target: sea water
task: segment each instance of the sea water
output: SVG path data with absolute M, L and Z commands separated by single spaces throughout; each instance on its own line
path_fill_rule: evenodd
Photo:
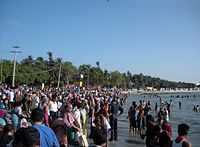
M 150 100 L 153 109 L 154 109 L 156 101 L 157 102 L 159 106 L 160 100 L 159 96 L 160 97 L 162 98 L 162 101 L 166 101 L 168 102 L 172 100 L 171 112 L 170 123 L 172 124 L 173 130 L 173 139 L 175 139 L 177 135 L 177 128 L 178 124 L 182 123 L 186 123 L 190 126 L 189 137 L 190 140 L 192 144 L 192 147 L 200 147 L 200 112 L 193 112 L 193 109 L 194 105 L 200 104 L 200 93 L 178 93 L 176 94 L 169 94 L 151 95 L 145 95 L 131 96 L 129 97 L 127 102 L 124 107 L 124 111 L 123 115 L 119 117 L 118 124 L 118 141 L 109 143 L 109 147 L 145 147 L 145 141 L 143 140 L 138 136 L 139 137 L 134 137 L 129 134 L 128 130 L 129 126 L 127 116 L 129 107 L 131 106 L 132 101 L 136 101 L 138 104 L 139 100 Z M 181 109 L 179 109 L 179 101 L 180 101 L 182 105 Z

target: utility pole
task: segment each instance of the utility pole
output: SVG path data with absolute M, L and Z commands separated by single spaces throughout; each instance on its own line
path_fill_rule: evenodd
M 16 50 L 20 48 L 21 47 L 17 46 L 12 47 L 14 48 L 14 50 L 10 52 L 14 54 L 13 68 L 13 74 L 12 83 L 12 87 L 16 86 L 15 85 L 15 76 L 16 62 L 16 57 L 17 53 L 21 53 L 21 51 Z
M 89 89 L 89 79 L 90 69 L 88 67 L 87 76 L 87 86 Z
M 59 72 L 58 79 L 58 83 L 57 88 L 59 88 L 60 82 L 61 69 L 61 65 L 62 65 L 60 62 Z

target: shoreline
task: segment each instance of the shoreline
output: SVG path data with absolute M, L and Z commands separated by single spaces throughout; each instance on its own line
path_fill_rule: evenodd
M 200 94 L 200 90 L 194 91 L 135 91 L 131 90 L 127 92 L 131 95 L 151 95 L 166 94 Z

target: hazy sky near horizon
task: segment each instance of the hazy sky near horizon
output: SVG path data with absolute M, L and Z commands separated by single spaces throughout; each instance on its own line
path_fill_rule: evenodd
M 95 65 L 96 61 L 100 61 L 100 65 L 103 69 L 114 70 L 125 72 L 129 70 L 133 73 L 143 73 L 146 75 L 154 76 L 169 80 L 191 82 L 195 82 L 200 81 L 200 4 L 200 0 L 0 0 L 0 58 L 12 59 L 13 57 L 9 52 L 15 45 L 20 46 L 23 53 L 16 58 L 21 59 L 30 55 L 34 57 L 41 56 L 47 58 L 47 51 L 52 51 L 55 57 L 60 57 L 64 60 L 69 60 L 77 66 L 81 64 L 88 64 Z

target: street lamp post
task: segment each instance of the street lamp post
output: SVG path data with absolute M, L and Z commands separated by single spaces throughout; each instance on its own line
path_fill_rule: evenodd
M 59 88 L 60 82 L 61 70 L 61 65 L 63 64 L 60 63 L 59 71 L 58 80 L 57 88 Z
M 16 57 L 17 53 L 21 53 L 21 51 L 16 50 L 20 48 L 21 47 L 17 46 L 12 47 L 14 48 L 14 50 L 10 52 L 14 54 L 13 68 L 13 74 L 12 83 L 12 87 L 16 86 L 15 85 L 15 76 L 16 62 Z
M 90 74 L 89 76 L 90 72 L 90 68 L 88 68 L 87 75 L 87 86 L 89 89 L 89 84 L 90 78 L 89 80 L 90 76 L 89 78 Z
M 3 60 L 1 58 L 1 72 L 0 70 L 1 74 L 1 82 L 0 83 L 2 83 L 3 79 L 2 81 L 3 77 L 3 73 L 2 75 L 3 71 Z

